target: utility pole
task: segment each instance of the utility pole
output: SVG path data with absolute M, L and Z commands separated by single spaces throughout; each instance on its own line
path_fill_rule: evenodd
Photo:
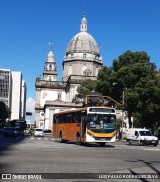
M 121 138 L 123 141 L 123 131 L 124 117 L 124 91 L 123 89 L 122 96 L 122 129 Z

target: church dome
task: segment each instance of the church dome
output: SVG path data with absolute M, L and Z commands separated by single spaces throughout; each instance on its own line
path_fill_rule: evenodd
M 94 38 L 88 33 L 84 31 L 82 31 L 80 32 L 74 36 L 70 42 L 69 43 L 66 50 L 66 54 L 75 53 L 90 53 L 99 54 L 99 48 Z
M 69 43 L 66 50 L 66 56 L 72 54 L 72 57 L 74 53 L 93 54 L 97 56 L 101 55 L 100 54 L 99 51 L 99 47 L 96 42 L 94 38 L 87 32 L 87 21 L 85 15 L 85 13 L 81 21 L 80 28 L 80 32 L 73 37 Z
M 80 32 L 75 35 L 70 41 L 66 49 L 62 65 L 63 65 L 63 81 L 67 81 L 70 78 L 76 75 L 85 75 L 89 77 L 97 77 L 98 73 L 98 72 L 101 68 L 103 64 L 102 61 L 102 56 L 101 58 L 99 47 L 95 40 L 87 31 L 87 21 L 84 13 L 84 15 L 82 19 L 81 18 L 80 28 Z M 77 77 L 72 80 L 77 79 L 82 79 L 79 77 Z

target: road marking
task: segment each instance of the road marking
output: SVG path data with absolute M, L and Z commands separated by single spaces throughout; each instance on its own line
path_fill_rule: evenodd
M 160 149 L 158 149 L 150 148 L 150 149 L 148 148 L 142 150 L 154 151 L 160 151 Z
M 55 141 L 55 138 L 46 138 L 48 137 L 43 138 L 37 137 L 39 138 L 31 137 L 27 137 L 24 139 L 28 140 L 27 139 L 35 140 L 33 139 L 42 140 L 49 141 L 47 140 Z

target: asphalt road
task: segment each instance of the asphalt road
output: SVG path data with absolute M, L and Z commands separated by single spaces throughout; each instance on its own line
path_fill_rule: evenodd
M 119 174 L 128 173 L 136 175 L 140 173 L 144 173 L 148 174 L 153 173 L 160 173 L 160 144 L 156 147 L 152 146 L 147 146 L 129 145 L 125 142 L 117 142 L 113 144 L 107 144 L 104 148 L 97 145 L 87 145 L 85 146 L 77 145 L 74 143 L 60 143 L 53 138 L 52 136 L 47 134 L 43 137 L 35 137 L 27 135 L 23 136 L 19 136 L 16 138 L 6 138 L 0 137 L 0 173 L 6 174 L 15 173 L 25 173 L 23 174 L 32 173 L 52 173 L 50 174 L 58 173 L 62 174 L 67 173 L 71 173 L 75 174 L 80 173 L 91 174 L 97 174 L 104 173 L 102 174 L 114 173 Z M 82 179 L 68 179 L 32 180 L 20 179 L 22 180 L 2 180 L 5 181 L 71 181 L 153 181 L 153 179 L 83 179 L 83 176 Z

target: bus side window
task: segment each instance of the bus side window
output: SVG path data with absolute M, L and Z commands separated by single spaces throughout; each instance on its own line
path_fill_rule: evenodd
M 76 113 L 73 112 L 72 115 L 72 122 L 75 123 L 76 121 Z
M 60 119 L 60 115 L 55 115 L 54 118 L 53 122 L 55 123 L 53 124 L 57 124 L 61 123 Z
M 64 122 L 67 123 L 71 123 L 72 121 L 72 115 L 70 114 L 65 114 L 64 117 L 65 118 Z
M 72 114 L 68 114 L 68 123 L 72 123 Z
M 54 114 L 53 120 L 53 124 L 56 124 L 56 116 Z
M 86 113 L 82 113 L 82 122 L 85 123 L 86 123 L 87 118 Z
M 59 115 L 59 123 L 62 123 L 62 115 Z
M 81 112 L 77 112 L 77 122 L 80 123 L 81 123 Z
M 61 117 L 63 117 L 61 115 L 57 115 L 57 124 L 60 123 L 62 123 Z
M 67 123 L 67 114 L 64 114 L 63 117 L 63 123 Z

